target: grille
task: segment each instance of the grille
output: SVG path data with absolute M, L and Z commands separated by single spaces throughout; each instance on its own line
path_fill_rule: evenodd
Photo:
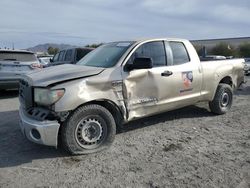
M 35 108 L 32 108 L 28 109 L 27 113 L 31 116 L 32 116 L 32 118 L 37 120 L 42 121 L 46 119 L 48 119 L 49 115 L 50 115 L 50 111 L 46 109 L 38 108 L 39 107 Z
M 19 93 L 19 100 L 23 109 L 25 109 L 25 110 L 27 114 L 28 115 L 34 119 L 39 121 L 48 120 L 53 120 L 57 119 L 57 115 L 49 109 L 48 109 L 41 107 L 37 107 L 37 105 L 34 105 L 33 98 L 33 90 L 32 86 L 29 85 L 28 82 L 24 81 L 25 80 L 20 80 Z
M 19 95 L 19 99 L 22 106 L 22 107 L 26 109 L 26 110 L 32 107 L 33 105 L 33 104 L 32 87 L 30 86 L 29 85 L 26 81 L 22 80 L 20 80 Z

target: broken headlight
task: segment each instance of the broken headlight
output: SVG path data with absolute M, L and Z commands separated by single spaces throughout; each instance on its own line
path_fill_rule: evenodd
M 65 91 L 64 89 L 55 89 L 39 88 L 34 88 L 34 100 L 36 104 L 47 106 L 51 105 L 55 103 L 64 95 Z

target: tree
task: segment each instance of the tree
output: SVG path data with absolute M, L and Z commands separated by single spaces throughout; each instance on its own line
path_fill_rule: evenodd
M 214 55 L 229 56 L 237 56 L 237 51 L 232 45 L 225 43 L 220 43 L 218 44 L 214 47 L 211 49 L 211 54 Z
M 240 45 L 239 48 L 239 56 L 242 57 L 250 57 L 250 43 L 244 43 Z
M 198 55 L 201 56 L 206 56 L 207 54 L 207 50 L 205 46 L 199 45 L 194 45 L 194 49 L 195 48 Z
M 52 55 L 56 54 L 59 50 L 58 48 L 54 48 L 50 46 L 50 48 L 49 46 L 47 50 L 48 54 Z

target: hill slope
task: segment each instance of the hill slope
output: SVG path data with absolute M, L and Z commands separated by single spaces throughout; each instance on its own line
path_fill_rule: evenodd
M 67 44 L 57 44 L 51 43 L 48 43 L 44 44 L 40 44 L 33 47 L 27 48 L 27 50 L 35 52 L 47 52 L 47 50 L 49 47 L 58 48 L 59 48 L 59 50 L 65 49 L 67 48 L 78 47 L 76 46 L 75 46 Z

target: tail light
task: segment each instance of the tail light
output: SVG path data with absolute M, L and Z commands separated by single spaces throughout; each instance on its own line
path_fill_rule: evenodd
M 31 68 L 35 69 L 36 68 L 40 68 L 40 69 L 44 67 L 40 64 L 38 63 L 33 63 L 32 65 L 31 63 Z

